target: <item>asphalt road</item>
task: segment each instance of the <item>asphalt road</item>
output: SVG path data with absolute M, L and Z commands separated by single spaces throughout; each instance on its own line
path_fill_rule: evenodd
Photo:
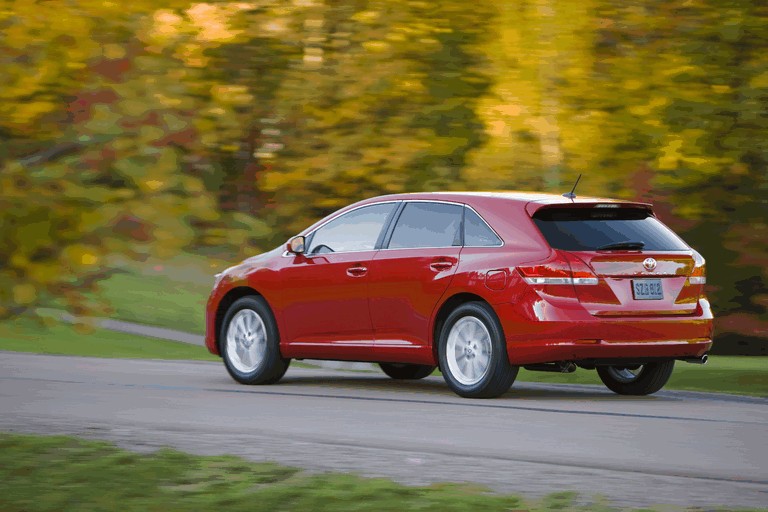
M 251 388 L 233 383 L 221 364 L 206 362 L 123 360 L 36 355 L 0 352 L 0 430 L 7 431 L 78 435 L 114 441 L 121 446 L 143 451 L 168 446 L 199 454 L 236 454 L 252 460 L 270 460 L 311 470 L 353 471 L 368 476 L 386 476 L 405 483 L 422 484 L 439 481 L 480 483 L 497 491 L 536 496 L 560 490 L 577 490 L 588 498 L 601 494 L 617 505 L 640 507 L 655 504 L 768 508 L 768 399 L 680 392 L 662 392 L 652 397 L 622 398 L 598 387 L 516 383 L 508 394 L 496 400 L 466 400 L 452 394 L 439 377 L 417 382 L 396 382 L 376 373 L 291 368 L 279 385 Z

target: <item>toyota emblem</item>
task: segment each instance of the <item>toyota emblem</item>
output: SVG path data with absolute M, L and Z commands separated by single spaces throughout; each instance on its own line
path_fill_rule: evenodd
M 657 261 L 653 258 L 646 258 L 643 262 L 643 266 L 648 272 L 655 270 L 655 269 L 657 265 Z

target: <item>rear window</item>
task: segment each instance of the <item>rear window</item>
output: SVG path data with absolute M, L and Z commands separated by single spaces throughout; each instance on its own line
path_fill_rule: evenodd
M 644 251 L 672 251 L 689 250 L 688 246 L 673 232 L 644 209 L 636 208 L 601 208 L 544 208 L 534 213 L 533 220 L 552 248 L 571 251 L 591 251 L 614 244 L 625 242 L 642 242 Z
M 482 218 L 470 208 L 465 207 L 464 220 L 464 227 L 465 231 L 464 238 L 464 246 L 478 247 L 501 246 L 503 243 Z

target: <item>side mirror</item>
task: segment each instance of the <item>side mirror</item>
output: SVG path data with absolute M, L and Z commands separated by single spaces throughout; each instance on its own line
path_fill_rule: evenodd
M 302 235 L 298 235 L 291 238 L 287 243 L 286 249 L 289 253 L 296 254 L 305 254 L 305 237 Z

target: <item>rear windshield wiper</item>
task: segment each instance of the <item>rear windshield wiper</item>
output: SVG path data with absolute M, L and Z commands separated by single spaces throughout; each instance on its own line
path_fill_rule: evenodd
M 645 247 L 645 243 L 641 241 L 621 241 L 617 242 L 611 243 L 598 247 L 597 250 L 620 250 L 624 249 L 629 250 L 641 250 Z

